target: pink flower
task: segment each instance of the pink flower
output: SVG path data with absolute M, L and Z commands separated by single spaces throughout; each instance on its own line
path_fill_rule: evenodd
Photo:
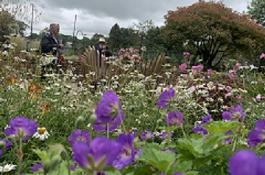
M 234 71 L 235 69 L 236 73 L 239 69 L 241 65 L 240 63 L 236 63 L 233 68 Z
M 263 53 L 260 55 L 260 59 L 264 59 L 265 61 L 265 53 Z
M 213 72 L 213 70 L 212 69 L 208 69 L 207 72 L 207 76 L 210 77 L 212 76 Z
M 186 58 L 189 58 L 191 55 L 191 53 L 186 51 L 187 52 L 183 52 L 183 56 Z
M 195 75 L 199 73 L 203 70 L 204 66 L 201 64 L 200 64 L 196 66 L 192 66 L 192 74 Z
M 229 70 L 229 72 L 228 76 L 231 80 L 235 80 L 237 78 L 237 74 L 235 70 Z
M 187 64 L 185 63 L 183 63 L 179 65 L 179 69 L 180 73 L 187 73 Z

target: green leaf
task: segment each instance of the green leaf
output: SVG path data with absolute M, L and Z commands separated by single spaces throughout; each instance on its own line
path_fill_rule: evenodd
M 236 121 L 231 121 L 227 122 L 223 121 L 215 121 L 213 122 L 212 122 L 205 126 L 205 127 L 211 135 L 212 134 L 221 134 L 225 133 L 230 130 L 234 132 L 235 131 L 241 126 L 241 123 Z
M 162 172 L 169 172 L 175 166 L 173 166 L 176 159 L 176 155 L 175 154 L 171 152 L 161 151 L 157 145 L 151 144 L 147 144 L 143 149 L 143 153 L 141 157 L 140 156 L 140 161 L 142 161 L 149 165 L 151 165 L 156 168 Z

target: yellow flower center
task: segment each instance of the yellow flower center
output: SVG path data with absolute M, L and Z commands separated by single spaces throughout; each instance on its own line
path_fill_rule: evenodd
M 46 132 L 46 128 L 44 127 L 40 127 L 42 128 L 38 128 L 38 132 L 41 136 L 42 135 Z

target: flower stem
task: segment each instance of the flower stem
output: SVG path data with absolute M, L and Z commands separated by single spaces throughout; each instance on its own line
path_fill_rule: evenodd
M 106 126 L 106 130 L 107 138 L 109 138 L 109 123 L 107 123 Z
M 22 137 L 19 137 L 19 147 L 17 151 L 18 161 L 19 161 L 18 164 L 18 175 L 21 175 L 22 168 L 23 158 L 23 146 Z
M 187 138 L 187 136 L 183 127 L 182 125 L 181 128 L 184 138 Z

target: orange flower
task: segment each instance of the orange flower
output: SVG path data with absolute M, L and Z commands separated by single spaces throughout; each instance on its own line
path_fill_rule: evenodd
M 17 75 L 13 74 L 9 75 L 6 79 L 7 83 L 10 85 L 14 85 L 17 81 Z
M 32 82 L 29 84 L 28 90 L 30 97 L 34 99 L 38 97 L 41 93 L 42 88 L 41 87 L 41 86 L 36 83 Z
M 41 105 L 40 108 L 43 113 L 49 112 L 50 111 L 50 107 L 49 104 L 45 103 Z

